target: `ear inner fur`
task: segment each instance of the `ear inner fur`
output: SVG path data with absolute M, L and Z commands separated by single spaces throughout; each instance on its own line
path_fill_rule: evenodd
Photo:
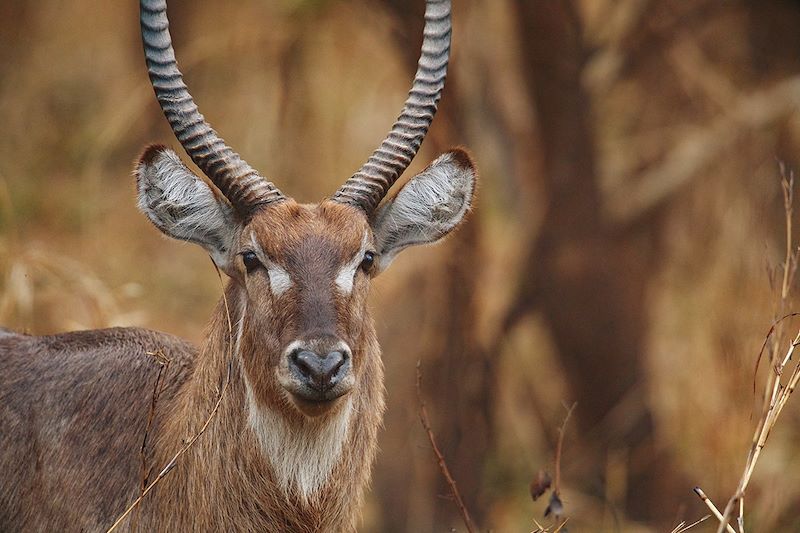
M 454 230 L 464 219 L 472 204 L 476 179 L 476 173 L 471 158 L 464 150 L 456 149 L 441 156 L 425 169 L 406 183 L 393 198 L 386 201 L 378 210 L 373 218 L 372 225 L 380 255 L 378 259 L 379 271 L 384 270 L 399 252 L 409 246 L 436 242 Z
M 220 268 L 227 271 L 230 249 L 238 228 L 238 224 L 235 213 L 228 204 L 220 199 L 204 181 L 189 170 L 172 150 L 159 146 L 152 146 L 144 153 L 136 169 L 139 208 L 157 228 L 170 237 L 199 244 L 207 250 Z

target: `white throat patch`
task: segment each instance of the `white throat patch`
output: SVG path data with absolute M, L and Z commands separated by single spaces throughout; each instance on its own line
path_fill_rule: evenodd
M 249 423 L 261 445 L 263 453 L 270 463 L 274 472 L 276 480 L 284 491 L 295 490 L 304 501 L 308 501 L 326 484 L 333 469 L 340 460 L 344 444 L 348 436 L 353 411 L 351 398 L 346 398 L 341 410 L 333 417 L 327 417 L 323 420 L 306 419 L 300 427 L 292 427 L 280 413 L 257 405 L 250 386 L 246 380 L 248 397 Z
M 368 240 L 368 234 L 365 232 L 359 252 L 345 265 L 340 269 L 335 280 L 337 286 L 342 293 L 346 295 L 352 292 L 354 283 L 355 275 L 358 268 L 362 261 L 367 248 Z

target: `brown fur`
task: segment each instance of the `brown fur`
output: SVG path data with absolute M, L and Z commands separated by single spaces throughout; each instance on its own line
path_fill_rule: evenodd
M 159 366 L 151 353 L 160 351 L 171 360 L 157 404 L 146 453 L 148 477 L 151 481 L 186 440 L 197 432 L 210 412 L 227 373 L 229 354 L 233 352 L 231 385 L 209 429 L 179 461 L 178 465 L 132 514 L 141 531 L 353 531 L 376 450 L 376 440 L 384 406 L 383 369 L 374 328 L 366 306 L 370 276 L 359 270 L 351 295 L 343 295 L 333 289 L 334 272 L 359 251 L 364 233 L 371 234 L 365 215 L 354 208 L 327 201 L 315 206 L 302 206 L 290 200 L 261 210 L 240 234 L 239 250 L 247 246 L 250 230 L 268 255 L 279 260 L 291 273 L 296 285 L 279 298 L 272 296 L 266 271 L 245 272 L 239 257 L 233 259 L 226 293 L 234 331 L 230 331 L 223 301 L 218 304 L 210 322 L 205 343 L 199 351 L 177 338 L 143 329 L 109 329 L 49 336 L 0 335 L 0 530 L 105 530 L 140 493 L 141 446 Z M 287 343 L 295 339 L 331 334 L 351 345 L 355 386 L 318 419 L 335 415 L 345 397 L 352 398 L 354 412 L 342 453 L 326 483 L 306 501 L 291 490 L 287 493 L 278 486 L 271 466 L 248 423 L 247 382 L 260 408 L 280 413 L 293 428 L 309 421 L 276 380 L 275 368 Z M 244 319 L 239 353 L 233 353 L 238 323 Z

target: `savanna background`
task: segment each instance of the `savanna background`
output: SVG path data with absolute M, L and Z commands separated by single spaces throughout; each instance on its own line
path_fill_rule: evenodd
M 407 251 L 374 283 L 372 301 L 387 370 L 388 409 L 362 530 L 404 532 L 464 530 L 419 419 L 414 366 L 421 360 L 423 393 L 435 435 L 469 510 L 484 531 L 529 531 L 554 522 L 543 516 L 548 497 L 532 502 L 528 485 L 541 468 L 554 473 L 554 452 L 567 407 L 578 404 L 564 432 L 560 487 L 571 531 L 665 531 L 709 513 L 692 491 L 697 484 L 722 508 L 737 487 L 761 407 L 761 389 L 771 364 L 764 358 L 754 388 L 754 368 L 766 334 L 778 314 L 799 309 L 778 297 L 787 236 L 779 161 L 790 171 L 800 162 L 800 3 L 786 0 L 455 0 L 451 70 L 439 114 L 408 176 L 451 145 L 469 146 L 481 170 L 478 203 L 467 224 L 442 246 Z M 200 248 L 163 239 L 136 210 L 131 164 L 147 142 L 176 145 L 149 86 L 141 50 L 136 1 L 12 0 L 0 3 L 0 324 L 36 334 L 116 325 L 145 326 L 199 340 L 221 288 L 214 267 Z M 367 157 L 391 127 L 410 85 L 421 39 L 423 0 L 169 0 L 173 37 L 185 79 L 206 117 L 231 145 L 287 193 L 303 201 L 317 201 L 335 190 Z M 747 531 L 800 531 L 800 398 L 794 398 L 773 430 L 746 495 Z M 694 530 L 715 531 L 710 519 Z

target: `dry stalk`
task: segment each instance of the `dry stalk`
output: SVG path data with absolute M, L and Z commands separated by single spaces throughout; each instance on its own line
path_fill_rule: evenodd
M 439 468 L 450 488 L 451 494 L 456 502 L 465 526 L 469 533 L 476 533 L 477 529 L 471 519 L 455 481 L 450 472 L 443 455 L 437 444 L 428 416 L 426 406 L 422 396 L 421 385 L 422 378 L 421 363 L 419 360 L 416 366 L 416 389 L 419 406 L 419 414 L 422 425 L 425 430 L 437 460 Z
M 545 517 L 552 512 L 554 516 L 555 523 L 558 524 L 556 531 L 562 530 L 568 519 L 567 517 L 562 520 L 563 504 L 560 494 L 561 464 L 563 444 L 566 426 L 573 412 L 577 405 L 577 401 L 568 408 L 564 407 L 567 411 L 563 421 L 558 430 L 558 437 L 554 461 L 555 477 L 553 488 L 548 506 L 545 512 Z
M 736 490 L 720 515 L 715 514 L 720 522 L 716 533 L 727 531 L 736 533 L 729 523 L 736 512 L 738 533 L 745 533 L 744 522 L 744 498 L 755 468 L 772 430 L 789 399 L 800 381 L 800 359 L 794 357 L 795 348 L 800 344 L 800 330 L 794 337 L 782 358 L 780 350 L 781 334 L 784 320 L 798 315 L 798 313 L 788 313 L 775 322 L 767 334 L 756 364 L 756 372 L 765 348 L 772 341 L 768 351 L 771 370 L 768 374 L 764 389 L 762 412 L 756 427 L 743 472 Z M 785 258 L 782 265 L 783 273 L 780 290 L 779 311 L 783 314 L 789 303 L 792 285 L 797 271 L 798 259 L 798 250 L 793 244 L 792 223 L 794 174 L 787 174 L 785 167 L 781 165 L 782 184 L 786 227 Z
M 707 496 L 701 488 L 697 487 L 693 490 L 703 502 L 709 509 L 716 518 L 721 522 L 723 518 L 723 516 L 713 502 Z M 725 528 L 722 528 L 729 533 L 736 533 L 733 527 L 725 523 Z
M 140 505 L 146 495 L 176 467 L 180 457 L 186 453 L 205 432 L 216 415 L 231 381 L 233 361 L 233 328 L 228 303 L 219 269 L 214 265 L 222 287 L 223 300 L 226 312 L 229 334 L 227 371 L 225 381 L 221 388 L 213 407 L 205 421 L 197 433 L 187 440 L 151 483 L 143 490 L 138 498 L 119 516 L 106 533 L 111 533 L 119 526 L 132 511 Z
M 560 494 L 560 470 L 564 435 L 566 426 L 573 412 L 577 405 L 577 402 L 574 402 L 571 407 L 568 408 L 562 424 L 558 430 L 558 438 L 555 457 L 555 470 L 554 493 Z
M 534 519 L 533 521 L 536 527 L 537 528 L 530 533 L 558 533 L 562 531 L 566 525 L 568 518 L 567 518 L 554 529 L 552 530 L 548 527 L 542 526 L 539 522 Z
M 168 369 L 171 360 L 160 349 L 155 352 L 147 352 L 147 355 L 153 356 L 159 366 L 159 370 L 156 378 L 152 395 L 150 408 L 141 448 L 140 447 L 141 471 L 140 496 L 143 496 L 145 490 L 147 485 L 147 467 L 146 450 L 149 434 L 153 421 L 158 398 L 163 388 L 162 383 L 163 376 Z M 139 515 L 137 510 L 137 514 L 132 518 L 131 531 L 136 531 L 138 524 L 138 519 Z
M 114 531 L 131 512 L 140 504 L 143 499 L 177 464 L 178 459 L 191 448 L 196 441 L 206 430 L 218 411 L 219 407 L 230 382 L 232 361 L 229 361 L 226 381 L 211 412 L 203 425 L 197 433 L 185 443 L 183 447 L 178 451 L 157 476 L 145 489 L 142 493 L 126 510 L 107 531 L 107 533 Z
M 781 182 L 783 194 L 786 232 L 786 255 L 783 267 L 783 282 L 781 288 L 781 303 L 787 302 L 790 290 L 790 283 L 794 276 L 797 266 L 797 252 L 793 250 L 792 222 L 793 208 L 794 173 L 790 171 L 787 177 L 787 170 L 784 164 L 780 162 L 780 169 L 782 178 Z
M 156 407 L 160 394 L 163 389 L 162 383 L 163 377 L 169 367 L 171 361 L 160 348 L 157 352 L 147 352 L 147 355 L 154 357 L 159 367 L 153 390 L 148 418 L 140 451 L 141 461 L 141 492 L 145 489 L 147 483 L 146 468 L 146 449 L 149 436 L 149 432 L 152 426 Z
M 559 533 L 566 525 L 569 519 L 570 518 L 565 518 L 561 524 L 557 526 L 557 528 L 552 532 L 555 533 Z
M 536 529 L 531 532 L 532 533 L 545 533 L 547 530 L 547 528 L 543 526 L 534 518 L 533 521 L 536 528 Z
M 706 515 L 692 523 L 687 525 L 685 521 L 680 522 L 670 533 L 683 533 L 687 531 L 704 522 L 712 516 L 710 515 Z

